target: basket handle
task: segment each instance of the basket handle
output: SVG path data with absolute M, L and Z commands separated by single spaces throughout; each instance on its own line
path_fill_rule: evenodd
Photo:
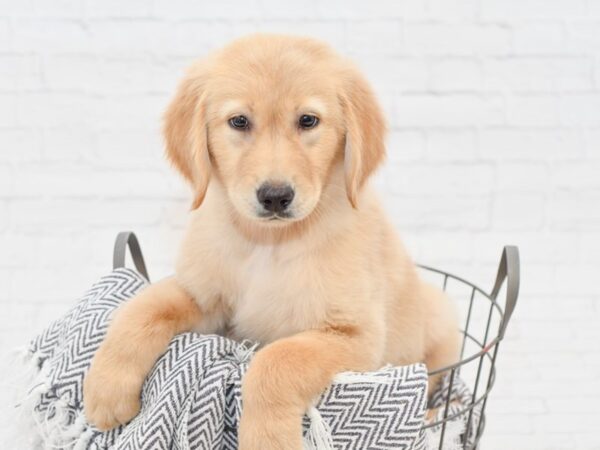
M 517 302 L 519 292 L 520 280 L 520 260 L 518 247 L 514 246 L 505 246 L 503 250 L 498 270 L 496 279 L 491 295 L 495 301 L 505 280 L 506 280 L 506 302 L 504 310 L 504 314 L 499 329 L 499 338 L 503 339 L 507 327 Z
M 114 246 L 113 259 L 113 269 L 124 268 L 125 264 L 126 251 L 128 247 L 137 271 L 149 281 L 149 278 L 145 263 L 139 242 L 134 232 L 130 231 L 124 231 L 117 234 Z

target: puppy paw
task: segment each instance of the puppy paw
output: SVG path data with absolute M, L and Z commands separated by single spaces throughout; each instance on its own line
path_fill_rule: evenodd
M 83 390 L 84 412 L 88 422 L 100 430 L 104 431 L 127 423 L 140 412 L 140 397 L 144 376 L 131 365 L 123 365 L 119 367 L 108 363 L 103 359 L 101 354 L 94 358 L 84 381 Z

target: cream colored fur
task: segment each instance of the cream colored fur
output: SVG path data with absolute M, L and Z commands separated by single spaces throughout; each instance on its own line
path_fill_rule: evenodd
M 104 429 L 128 421 L 139 411 L 139 393 L 145 376 L 175 333 L 190 330 L 255 340 L 262 346 L 252 363 L 243 385 L 244 412 L 240 428 L 240 449 L 301 449 L 301 417 L 307 406 L 330 382 L 335 373 L 347 370 L 373 370 L 385 364 L 404 364 L 422 361 L 432 370 L 454 362 L 458 359 L 459 335 L 454 308 L 441 291 L 421 281 L 367 180 L 384 156 L 384 120 L 372 92 L 356 69 L 323 44 L 309 39 L 257 34 L 237 41 L 191 68 L 165 115 L 165 132 L 168 156 L 194 187 L 194 208 L 180 250 L 174 277 L 148 287 L 118 312 L 86 378 L 84 389 L 85 413 L 91 422 Z M 266 181 L 288 182 L 296 189 L 289 219 L 267 221 L 257 216 L 256 188 Z M 227 119 L 240 113 L 249 117 L 253 126 L 247 131 L 232 129 Z M 316 114 L 320 121 L 313 130 L 300 130 L 296 124 L 299 114 Z

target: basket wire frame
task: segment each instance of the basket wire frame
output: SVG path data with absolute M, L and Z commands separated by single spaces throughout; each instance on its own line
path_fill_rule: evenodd
M 497 274 L 495 285 L 489 294 L 474 284 L 462 278 L 429 266 L 419 266 L 423 271 L 443 277 L 442 288 L 446 292 L 450 281 L 468 287 L 468 306 L 464 328 L 460 330 L 463 336 L 459 362 L 429 372 L 429 376 L 449 372 L 449 380 L 442 419 L 423 426 L 423 430 L 442 425 L 438 449 L 443 449 L 447 423 L 452 420 L 467 416 L 463 445 L 463 450 L 472 450 L 477 448 L 485 427 L 485 409 L 489 393 L 494 385 L 496 374 L 495 364 L 500 344 L 517 301 L 520 281 L 519 253 L 517 247 L 505 246 L 503 251 Z M 134 233 L 129 230 L 118 234 L 115 244 L 113 262 L 115 267 L 124 267 L 127 247 L 137 270 L 149 279 L 139 244 Z M 471 363 L 478 363 L 473 385 L 469 386 L 472 393 L 471 402 L 456 413 L 449 415 L 452 389 L 457 376 L 463 376 L 460 371 Z M 478 339 L 472 331 L 474 311 L 477 305 L 477 296 L 488 302 L 487 318 L 482 339 Z M 499 290 L 506 284 L 506 298 L 504 310 L 498 303 Z M 491 327 L 494 316 L 498 320 L 499 324 L 495 337 L 490 338 Z M 469 342 L 476 347 L 476 352 L 465 357 L 465 352 Z M 478 423 L 474 423 L 474 408 L 481 407 Z M 472 428 L 477 431 L 471 444 L 468 439 Z M 484 364 L 487 359 L 489 365 L 486 382 L 484 372 Z M 484 392 L 480 394 L 480 382 L 485 383 Z
M 464 450 L 477 449 L 485 427 L 485 409 L 490 391 L 494 385 L 496 377 L 496 362 L 499 346 L 517 301 L 520 281 L 519 253 L 517 247 L 507 245 L 503 250 L 494 287 L 489 294 L 476 285 L 462 278 L 432 267 L 419 265 L 423 271 L 443 277 L 442 288 L 446 293 L 448 289 L 449 281 L 467 288 L 468 307 L 463 327 L 460 331 L 463 336 L 459 361 L 446 367 L 430 371 L 428 375 L 448 374 L 448 386 L 444 393 L 445 400 L 442 419 L 424 425 L 423 429 L 441 426 L 438 448 L 443 450 L 447 424 L 454 419 L 465 420 L 466 425 L 462 445 Z M 470 384 L 464 379 L 471 392 L 471 402 L 450 416 L 451 393 L 456 379 L 469 364 L 475 364 L 477 368 Z M 474 322 L 474 309 L 483 304 L 485 321 L 481 339 L 471 330 L 477 326 Z M 498 296 L 503 285 L 506 286 L 506 298 L 504 309 L 498 304 Z M 465 357 L 466 348 L 470 345 L 476 348 L 475 352 Z M 479 420 L 475 419 L 474 408 L 480 408 Z M 472 442 L 468 439 L 474 429 L 475 432 Z M 493 321 L 498 323 L 497 330 L 492 327 Z M 481 299 L 482 303 L 477 303 Z

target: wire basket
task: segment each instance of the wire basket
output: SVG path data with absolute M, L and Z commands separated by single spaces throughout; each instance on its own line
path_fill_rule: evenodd
M 423 428 L 441 427 L 438 449 L 444 449 L 446 426 L 450 421 L 463 418 L 466 424 L 463 442 L 463 450 L 477 448 L 485 427 L 485 408 L 489 394 L 495 382 L 496 371 L 495 366 L 499 345 L 503 338 L 518 297 L 520 274 L 518 248 L 513 246 L 506 246 L 503 250 L 494 287 L 489 294 L 474 284 L 459 277 L 432 267 L 420 265 L 424 277 L 440 283 L 443 289 L 462 309 L 464 327 L 460 330 L 463 336 L 459 362 L 430 372 L 429 375 L 448 374 L 448 385 L 446 389 L 443 419 L 427 424 Z M 126 249 L 129 248 L 136 269 L 149 281 L 148 274 L 137 238 L 133 232 L 120 232 L 116 239 L 113 257 L 113 268 L 125 267 Z M 452 388 L 458 375 L 471 391 L 471 401 L 461 409 L 449 415 Z M 497 300 L 504 285 L 506 298 L 504 308 L 499 305 Z M 473 414 L 476 407 L 480 414 Z M 474 431 L 474 439 L 468 438 Z M 451 443 L 447 442 L 448 446 L 456 447 Z
M 497 359 L 499 345 L 503 338 L 518 297 L 520 277 L 519 252 L 517 247 L 507 245 L 503 250 L 494 286 L 489 294 L 474 284 L 462 278 L 428 266 L 419 266 L 426 278 L 437 280 L 452 299 L 458 303 L 461 320 L 464 325 L 461 331 L 463 338 L 459 362 L 430 372 L 429 375 L 442 374 L 448 377 L 448 393 L 452 392 L 453 385 L 458 375 L 471 391 L 471 402 L 449 415 L 451 395 L 445 395 L 443 419 L 425 425 L 424 429 L 435 427 L 441 427 L 438 449 L 444 449 L 446 427 L 449 422 L 455 420 L 465 420 L 466 426 L 462 444 L 464 450 L 477 448 L 485 427 L 485 409 L 489 394 L 495 382 L 496 374 L 495 364 Z M 505 300 L 504 309 L 499 305 L 498 299 L 504 284 Z M 479 414 L 474 414 L 475 407 L 479 409 Z M 473 439 L 467 439 L 473 433 Z

